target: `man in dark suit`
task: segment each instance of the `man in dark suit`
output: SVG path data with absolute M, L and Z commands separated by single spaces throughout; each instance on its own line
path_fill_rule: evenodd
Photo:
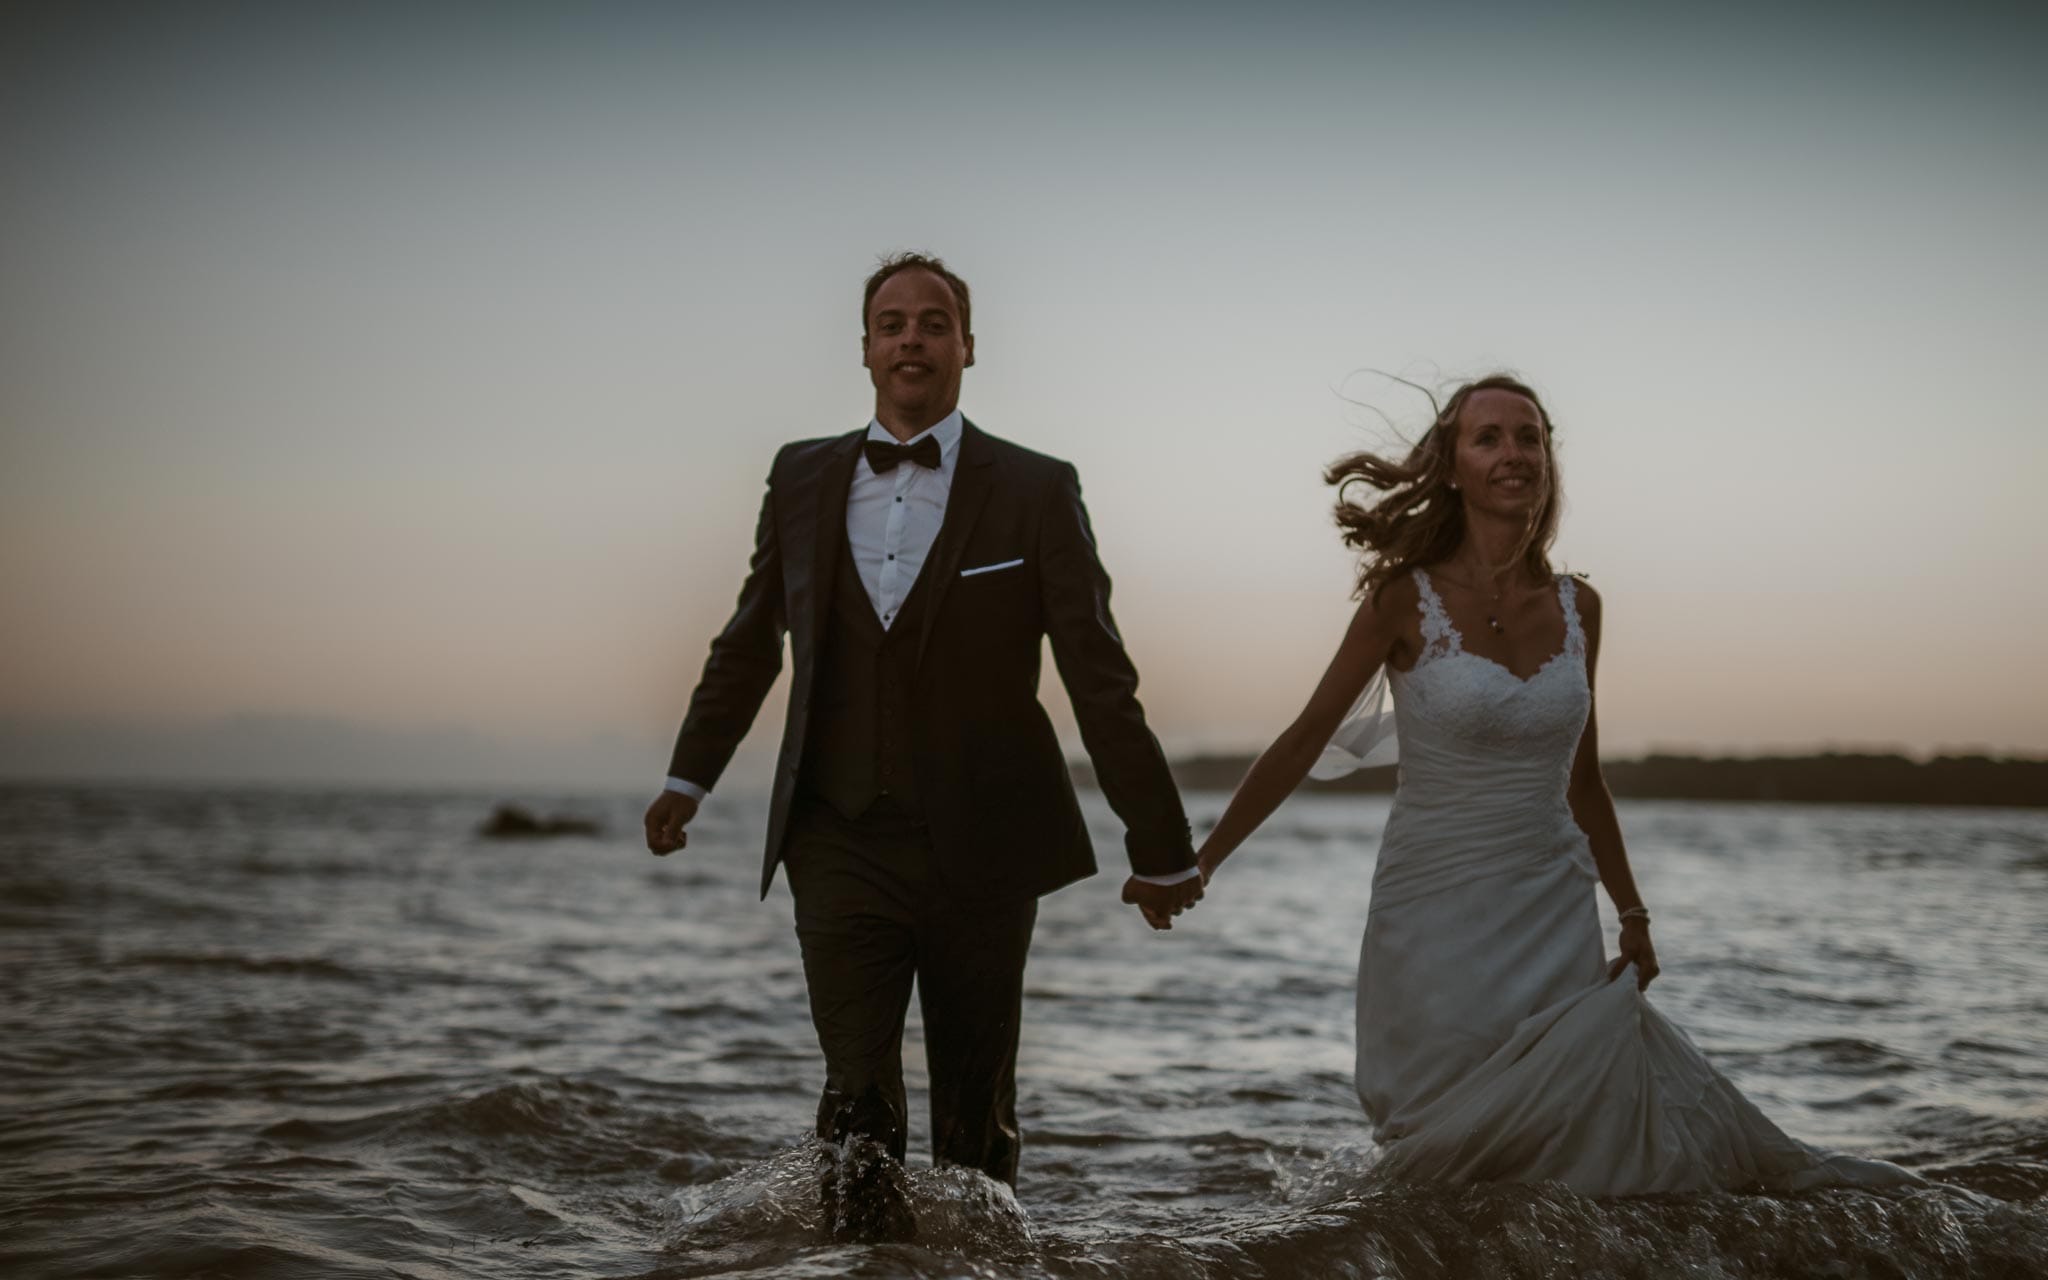
M 1014 1075 L 1025 961 L 1039 897 L 1096 871 L 1089 838 L 1057 739 L 1037 697 L 1042 637 L 1048 637 L 1103 793 L 1124 824 L 1132 874 L 1123 894 L 1158 929 L 1202 895 L 1187 821 L 1163 755 L 1135 697 L 1137 675 L 1117 633 L 1074 467 L 980 432 L 957 409 L 963 369 L 974 362 L 969 289 L 937 259 L 908 253 L 887 259 L 868 281 L 863 302 L 863 360 L 875 389 L 874 420 L 861 432 L 785 445 L 771 468 L 751 564 L 732 617 L 713 645 L 676 742 L 666 786 L 645 815 L 649 850 L 664 855 L 685 844 L 685 826 L 730 760 L 782 666 L 785 633 L 794 668 L 774 782 L 761 884 L 764 897 L 779 863 L 788 869 L 814 1024 L 827 1062 L 817 1133 L 831 1144 L 871 1138 L 900 1163 L 906 1146 L 900 1040 L 914 977 L 926 1030 L 935 1160 L 977 1168 L 1014 1186 L 1018 1157 Z M 906 1205 L 850 1223 L 844 1206 L 860 1189 L 828 1177 L 825 1197 L 836 1235 L 907 1235 Z

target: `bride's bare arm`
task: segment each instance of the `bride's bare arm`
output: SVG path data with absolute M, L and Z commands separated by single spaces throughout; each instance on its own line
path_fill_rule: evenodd
M 1370 595 L 1361 603 L 1337 651 L 1303 710 L 1249 768 L 1213 831 L 1204 840 L 1197 860 L 1205 880 L 1301 784 L 1362 690 L 1403 639 L 1400 621 L 1416 614 L 1416 592 L 1411 580 L 1404 578 L 1388 585 L 1376 604 Z
M 1586 835 L 1600 879 L 1619 912 L 1635 912 L 1644 906 L 1633 878 L 1610 791 L 1599 765 L 1596 673 L 1601 634 L 1602 604 L 1597 592 L 1582 582 L 1576 588 L 1579 609 L 1588 644 L 1586 664 L 1589 685 L 1595 688 L 1585 729 L 1575 757 L 1568 791 L 1570 807 L 1576 823 Z M 1623 920 L 1617 957 L 1611 966 L 1610 979 L 1629 963 L 1637 965 L 1639 985 L 1645 987 L 1659 972 L 1646 916 L 1632 915 Z

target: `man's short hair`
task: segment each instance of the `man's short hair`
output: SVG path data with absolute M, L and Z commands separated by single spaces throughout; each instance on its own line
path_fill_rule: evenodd
M 947 267 L 939 257 L 915 252 L 901 252 L 884 257 L 866 281 L 862 309 L 863 336 L 868 335 L 868 317 L 875 295 L 884 282 L 903 271 L 914 269 L 925 270 L 937 276 L 945 282 L 954 296 L 958 308 L 962 334 L 972 334 L 970 290 L 965 281 Z

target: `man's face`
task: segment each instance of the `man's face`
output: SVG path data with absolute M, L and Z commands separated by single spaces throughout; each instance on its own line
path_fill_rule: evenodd
M 879 287 L 869 307 L 863 358 L 876 391 L 878 418 L 887 410 L 922 429 L 957 408 L 963 369 L 973 363 L 973 338 L 963 331 L 955 298 L 944 280 L 929 271 L 913 268 L 898 272 Z

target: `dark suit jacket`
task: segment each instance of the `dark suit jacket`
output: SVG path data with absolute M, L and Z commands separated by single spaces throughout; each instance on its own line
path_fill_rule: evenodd
M 1135 696 L 1138 679 L 1108 610 L 1110 583 L 1099 561 L 1073 466 L 989 435 L 966 423 L 942 527 L 925 565 L 912 742 L 919 791 L 940 875 L 962 896 L 1012 897 L 1047 893 L 1096 871 L 1091 844 L 1054 731 L 1037 698 L 1043 636 L 1048 636 L 1103 793 L 1126 826 L 1130 865 L 1141 874 L 1166 874 L 1194 866 L 1189 826 L 1165 759 Z M 715 639 L 676 742 L 669 773 L 709 788 L 716 783 L 781 669 L 785 632 L 794 666 L 787 716 L 775 777 L 761 885 L 765 896 L 783 852 L 804 747 L 820 645 L 845 532 L 845 506 L 864 431 L 786 445 L 774 460 L 757 528 L 755 551 L 732 618 Z M 1020 559 L 1021 565 L 963 577 L 960 570 Z

